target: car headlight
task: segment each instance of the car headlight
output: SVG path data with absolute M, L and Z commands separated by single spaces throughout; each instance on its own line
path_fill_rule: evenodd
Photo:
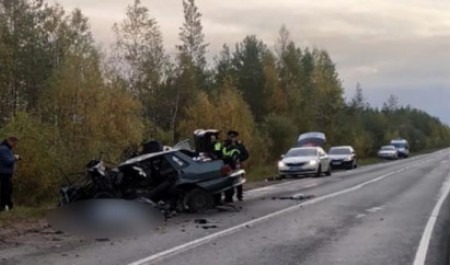
M 283 161 L 279 161 L 278 163 L 278 167 L 281 168 L 285 168 L 286 166 L 286 165 Z
M 352 159 L 352 157 L 347 157 L 343 160 L 346 161 L 351 161 Z
M 317 161 L 315 160 L 311 160 L 309 163 L 309 165 L 313 166 L 317 164 Z

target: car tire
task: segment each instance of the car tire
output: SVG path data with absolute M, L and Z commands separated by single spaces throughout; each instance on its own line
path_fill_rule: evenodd
M 208 192 L 202 189 L 198 188 L 195 188 L 187 192 L 184 199 L 185 209 L 188 209 L 189 212 L 196 213 L 202 212 L 209 209 L 213 208 L 214 204 L 214 196 Z
M 315 177 L 320 177 L 322 173 L 322 169 L 320 164 L 315 175 Z

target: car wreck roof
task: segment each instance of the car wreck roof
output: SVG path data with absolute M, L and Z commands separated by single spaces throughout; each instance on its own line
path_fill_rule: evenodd
M 129 159 L 125 161 L 118 165 L 120 166 L 124 165 L 131 164 L 145 160 L 155 157 L 171 153 L 175 153 L 179 151 L 178 149 L 173 149 L 169 150 L 159 152 L 151 153 L 150 153 L 142 155 Z

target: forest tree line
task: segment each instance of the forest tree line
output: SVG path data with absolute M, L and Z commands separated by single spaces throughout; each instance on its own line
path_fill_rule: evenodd
M 450 142 L 450 129 L 438 119 L 420 110 L 407 106 L 400 106 L 396 97 L 391 95 L 382 108 L 370 107 L 359 84 L 353 99 L 344 99 L 344 90 L 334 63 L 327 51 L 317 48 L 301 47 L 292 40 L 286 27 L 281 27 L 275 49 L 271 48 L 256 36 L 250 34 L 237 44 L 225 44 L 212 63 L 207 60 L 208 44 L 202 28 L 201 14 L 194 0 L 182 0 L 184 21 L 180 28 L 176 53 L 170 56 L 163 44 L 163 34 L 150 9 L 136 0 L 127 7 L 125 18 L 112 26 L 116 39 L 111 47 L 101 48 L 95 41 L 90 30 L 88 19 L 79 9 L 68 11 L 59 5 L 40 0 L 0 0 L 0 136 L 15 135 L 21 139 L 17 152 L 24 158 L 18 165 L 15 180 L 15 192 L 20 203 L 37 205 L 55 196 L 64 174 L 80 171 L 89 160 L 104 152 L 110 161 L 118 162 L 123 149 L 150 139 L 158 139 L 169 145 L 188 137 L 198 128 L 234 129 L 240 132 L 241 138 L 250 150 L 249 170 L 268 164 L 274 164 L 275 160 L 293 144 L 300 133 L 313 130 L 325 132 L 330 143 L 354 145 L 360 157 L 372 157 L 379 146 L 396 137 L 409 139 L 412 151 L 418 151 L 448 146 Z

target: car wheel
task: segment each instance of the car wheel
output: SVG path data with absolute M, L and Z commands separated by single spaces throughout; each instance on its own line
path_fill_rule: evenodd
M 211 209 L 214 205 L 214 197 L 208 192 L 202 189 L 196 188 L 191 190 L 185 195 L 185 208 L 186 208 L 191 212 L 195 213 L 204 211 L 208 209 Z
M 351 161 L 353 162 L 346 168 L 349 170 L 351 170 L 355 168 L 356 162 L 355 161 Z
M 327 175 L 325 176 L 331 176 L 332 175 L 331 166 L 330 164 L 328 168 L 328 169 L 325 174 Z
M 322 173 L 321 165 L 320 164 L 315 175 L 316 177 L 320 177 Z

